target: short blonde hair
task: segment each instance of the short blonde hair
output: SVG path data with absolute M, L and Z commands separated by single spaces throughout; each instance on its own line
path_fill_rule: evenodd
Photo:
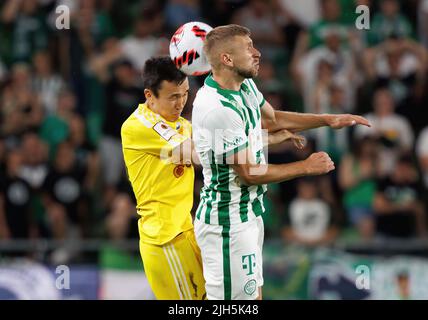
M 220 26 L 215 28 L 208 33 L 204 42 L 204 52 L 209 62 L 213 68 L 218 68 L 220 63 L 216 57 L 218 53 L 217 49 L 228 40 L 229 40 L 235 36 L 249 36 L 252 34 L 248 28 L 238 25 L 234 24 L 230 24 L 228 25 Z

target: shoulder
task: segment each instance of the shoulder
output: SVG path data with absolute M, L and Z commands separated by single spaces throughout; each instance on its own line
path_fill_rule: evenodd
M 216 90 L 206 85 L 203 85 L 197 92 L 193 103 L 194 107 L 202 107 L 207 108 L 218 105 L 222 96 L 218 94 Z
M 153 117 L 150 116 L 150 114 L 143 112 L 139 106 L 123 123 L 121 129 L 121 133 L 122 139 L 126 139 L 128 137 L 147 136 L 152 135 L 156 132 L 153 129 L 159 121 Z
M 237 117 L 241 117 L 241 113 L 240 113 L 236 104 L 235 100 L 228 98 L 216 92 L 216 90 L 206 86 L 200 88 L 197 94 L 193 103 L 192 119 L 193 123 L 199 122 L 208 118 L 226 118 L 231 115 L 233 118 L 235 113 Z

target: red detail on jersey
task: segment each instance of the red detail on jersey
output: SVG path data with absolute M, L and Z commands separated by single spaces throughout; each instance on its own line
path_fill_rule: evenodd
M 181 56 L 179 56 L 174 58 L 174 62 L 177 68 L 181 68 L 184 65 L 190 65 L 192 64 L 194 60 L 198 59 L 201 56 L 193 49 L 189 51 L 186 50 Z
M 194 33 L 196 37 L 200 37 L 202 40 L 203 41 L 204 41 L 207 33 L 206 30 L 199 28 L 200 27 L 196 25 L 192 27 L 191 31 L 194 32 Z
M 176 178 L 177 178 L 181 177 L 184 173 L 184 165 L 178 165 L 174 168 L 173 173 Z

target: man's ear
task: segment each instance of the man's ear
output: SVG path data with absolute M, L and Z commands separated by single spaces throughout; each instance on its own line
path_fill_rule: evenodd
M 144 89 L 144 93 L 146 100 L 148 100 L 153 97 L 153 92 L 149 89 Z
M 222 63 L 225 65 L 230 66 L 228 67 L 233 67 L 233 61 L 230 54 L 226 53 L 222 53 L 220 58 Z

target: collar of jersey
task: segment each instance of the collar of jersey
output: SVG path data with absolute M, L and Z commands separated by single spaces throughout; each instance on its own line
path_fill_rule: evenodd
M 171 122 L 165 119 L 160 115 L 151 110 L 146 103 L 142 103 L 144 104 L 141 104 L 142 108 L 142 111 L 145 112 L 149 113 L 154 119 L 164 122 L 173 128 L 176 128 L 177 124 L 178 123 L 180 118 L 175 122 Z
M 211 74 L 205 78 L 205 84 L 213 88 L 214 88 L 221 94 L 227 95 L 232 94 L 240 94 L 240 91 L 238 91 L 227 89 L 221 88 L 219 84 L 213 79 L 212 74 Z

